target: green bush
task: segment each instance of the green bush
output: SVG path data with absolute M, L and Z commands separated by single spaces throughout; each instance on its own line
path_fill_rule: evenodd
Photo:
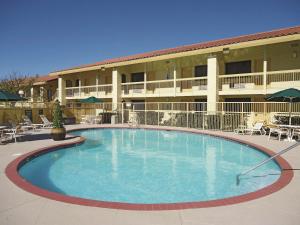
M 63 125 L 63 117 L 61 108 L 60 103 L 57 99 L 54 104 L 53 113 L 53 128 L 61 128 L 65 127 Z

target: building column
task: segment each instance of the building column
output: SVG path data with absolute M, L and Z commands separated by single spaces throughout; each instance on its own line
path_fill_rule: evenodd
M 66 103 L 66 81 L 61 77 L 59 77 L 58 80 L 58 100 L 59 100 L 61 105 L 65 105 Z
M 82 83 L 80 78 L 78 83 L 79 91 L 79 97 L 81 97 L 81 89 Z
M 44 102 L 44 96 L 45 98 L 44 93 L 45 95 L 44 91 L 45 91 L 44 87 L 40 87 L 40 94 L 39 98 L 41 98 L 39 100 L 43 102 Z
M 174 94 L 173 94 L 175 98 L 176 94 L 176 85 L 177 87 L 176 83 L 177 75 L 177 70 L 175 65 L 174 64 L 173 71 L 173 86 Z
M 207 111 L 210 112 L 215 112 L 217 111 L 218 93 L 218 81 L 219 69 L 217 56 L 212 56 L 207 59 L 207 68 L 208 72 L 207 79 Z
M 31 87 L 30 91 L 31 101 L 32 102 L 34 102 L 34 87 Z
M 118 108 L 118 103 L 121 103 L 121 75 L 118 70 L 114 69 L 112 72 L 112 108 L 113 110 L 117 110 Z
M 268 60 L 264 59 L 263 64 L 263 80 L 264 90 L 264 94 L 267 94 L 267 61 Z
M 147 87 L 146 85 L 147 83 L 147 73 L 148 72 L 144 71 L 144 94 L 146 98 Z
M 98 90 L 99 80 L 99 76 L 97 73 L 96 78 L 96 95 L 98 98 Z

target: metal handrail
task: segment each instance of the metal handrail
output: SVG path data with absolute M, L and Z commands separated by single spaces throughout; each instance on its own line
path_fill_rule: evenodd
M 298 146 L 299 144 L 300 146 L 300 142 L 295 143 L 294 145 L 290 146 L 287 148 L 280 151 L 271 157 L 262 161 L 262 162 L 251 168 L 241 173 L 236 176 L 236 185 L 239 185 L 240 184 L 240 180 L 241 176 L 242 176 L 246 175 L 252 171 L 253 171 L 258 168 L 272 160 L 277 157 L 285 153 Z

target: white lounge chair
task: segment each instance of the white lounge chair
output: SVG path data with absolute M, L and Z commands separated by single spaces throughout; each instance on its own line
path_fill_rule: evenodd
M 5 133 L 2 129 L 0 132 L 0 142 L 1 144 L 6 141 L 11 140 L 12 140 L 13 136 L 12 138 L 12 135 Z
M 255 126 L 249 127 L 251 128 L 242 125 L 238 126 L 240 127 L 236 129 L 233 131 L 237 134 L 241 133 L 244 134 L 249 132 L 252 136 L 255 133 L 260 133 L 262 135 L 266 134 L 266 132 L 264 128 L 263 127 L 263 122 L 257 122 L 253 125 Z
M 295 137 L 297 137 L 298 142 L 300 139 L 300 129 L 294 129 L 292 133 L 291 139 Z
M 24 115 L 23 118 L 24 124 L 23 122 L 24 126 L 23 124 L 22 127 L 26 127 L 31 128 L 35 131 L 37 129 L 43 127 L 43 124 L 36 124 L 32 123 L 32 122 L 28 116 Z
M 4 135 L 12 137 L 11 138 L 12 140 L 13 138 L 15 142 L 17 142 L 17 138 L 26 135 L 26 134 L 22 128 L 21 124 L 16 126 L 12 128 L 6 129 L 3 130 L 4 134 Z
M 251 135 L 253 135 L 255 133 L 260 133 L 262 135 L 266 134 L 266 132 L 264 128 L 263 127 L 264 123 L 262 122 L 258 122 L 256 123 L 255 123 L 253 127 L 249 129 L 247 130 L 249 130 Z
M 279 137 L 278 138 L 280 142 L 282 136 L 287 136 L 288 138 L 289 134 L 289 130 L 286 128 L 270 128 L 268 140 L 270 140 L 271 134 L 275 134 Z
M 52 128 L 53 124 L 53 123 L 48 120 L 46 116 L 42 115 L 40 115 L 40 117 L 43 123 L 42 127 L 45 128 Z
M 129 112 L 129 116 L 128 123 L 129 126 L 133 126 L 138 127 L 139 125 L 139 121 L 138 114 L 135 112 Z

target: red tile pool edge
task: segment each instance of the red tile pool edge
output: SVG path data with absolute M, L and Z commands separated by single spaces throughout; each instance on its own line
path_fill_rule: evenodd
M 54 200 L 80 205 L 106 208 L 130 210 L 174 210 L 183 209 L 200 208 L 222 206 L 240 203 L 263 197 L 273 193 L 281 189 L 291 182 L 293 174 L 292 168 L 288 162 L 280 156 L 275 160 L 283 170 L 278 180 L 270 185 L 257 191 L 238 196 L 223 199 L 195 202 L 176 203 L 154 204 L 139 204 L 101 201 L 68 196 L 48 191 L 33 185 L 22 178 L 18 173 L 18 169 L 26 161 L 45 153 L 72 146 L 83 143 L 86 140 L 82 137 L 75 141 L 75 142 L 59 144 L 52 146 L 38 149 L 23 155 L 12 161 L 6 168 L 5 172 L 8 178 L 16 185 L 24 190 L 34 194 Z M 273 151 L 262 146 L 238 139 L 217 134 L 213 134 L 203 131 L 193 130 L 189 129 L 175 128 L 149 127 L 140 127 L 144 129 L 153 129 L 168 130 L 181 131 L 209 135 L 234 141 L 251 146 L 261 151 L 266 154 L 271 156 L 275 154 Z M 106 126 L 104 127 L 96 127 L 77 129 L 73 129 L 67 132 L 78 130 L 94 129 L 117 128 L 129 128 L 127 127 Z

